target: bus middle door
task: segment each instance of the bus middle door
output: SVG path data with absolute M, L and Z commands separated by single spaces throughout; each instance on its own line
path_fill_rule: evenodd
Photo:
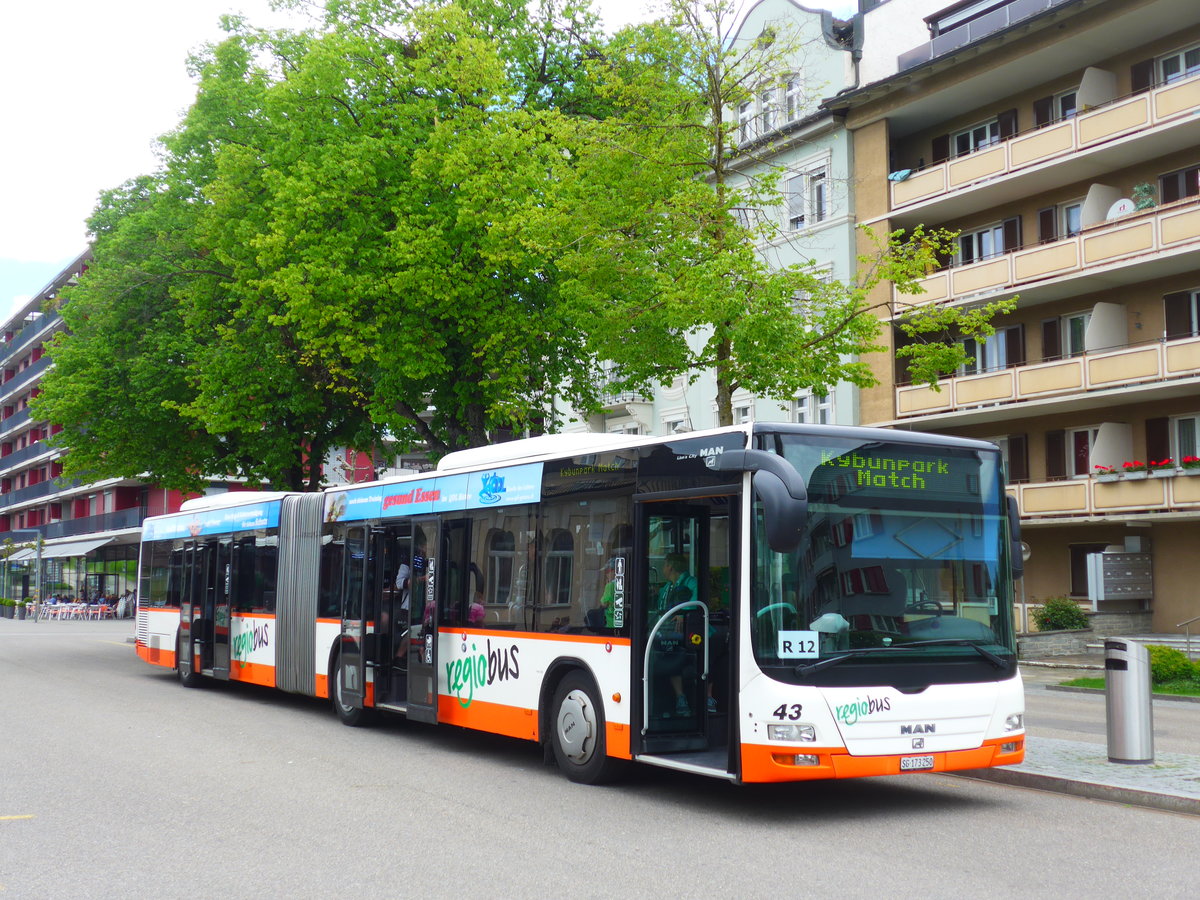
M 364 599 L 366 584 L 367 549 L 368 530 L 362 526 L 353 526 L 346 529 L 342 591 L 340 659 L 336 677 L 338 681 L 334 688 L 338 693 L 338 705 L 341 710 L 361 709 L 364 705 L 366 692 L 365 683 L 366 657 L 363 649 L 365 636 Z
M 438 674 L 437 670 L 438 600 L 441 578 L 440 528 L 437 518 L 413 520 L 410 581 L 407 689 L 407 717 L 417 721 L 436 723 L 438 719 Z

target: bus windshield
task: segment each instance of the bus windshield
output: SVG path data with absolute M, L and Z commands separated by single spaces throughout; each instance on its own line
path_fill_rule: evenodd
M 779 434 L 776 449 L 803 476 L 809 492 L 808 514 L 799 550 L 776 554 L 763 537 L 763 512 L 757 516 L 752 592 L 751 626 L 756 660 L 775 677 L 790 681 L 835 684 L 882 682 L 921 684 L 1006 678 L 1016 673 L 1006 508 L 998 452 L 978 445 Z

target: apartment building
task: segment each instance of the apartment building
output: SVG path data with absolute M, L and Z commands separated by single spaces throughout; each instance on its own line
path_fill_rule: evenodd
M 29 403 L 39 392 L 41 379 L 53 363 L 48 350 L 52 338 L 64 329 L 60 293 L 86 269 L 91 251 L 81 254 L 30 300 L 17 308 L 0 328 L 0 530 L 0 552 L 8 561 L 0 586 L 17 600 L 34 596 L 36 583 L 34 539 L 42 535 L 43 593 L 93 598 L 104 595 L 119 595 L 136 587 L 137 549 L 143 517 L 177 510 L 184 496 L 133 479 L 112 479 L 91 483 L 62 477 L 64 451 L 51 445 L 48 439 L 61 429 L 32 416 Z
M 739 145 L 734 188 L 769 171 L 778 175 L 783 202 L 778 208 L 738 210 L 739 215 L 762 218 L 770 236 L 762 241 L 760 252 L 778 267 L 813 260 L 815 271 L 843 281 L 853 278 L 855 248 L 850 146 L 841 119 L 821 107 L 822 98 L 851 85 L 854 70 L 851 26 L 823 10 L 812 10 L 790 0 L 763 0 L 748 10 L 729 42 L 736 53 L 765 38 L 788 46 L 777 71 L 765 72 L 746 101 L 726 113 Z M 614 391 L 604 396 L 602 412 L 563 430 L 655 435 L 717 427 L 716 382 L 712 371 L 703 371 L 659 387 L 649 396 Z M 734 394 L 734 422 L 768 421 L 852 424 L 857 421 L 857 391 L 842 383 L 824 397 L 806 391 L 785 401 L 757 397 L 744 390 Z M 694 338 L 698 345 L 709 337 L 703 332 Z
M 1018 500 L 1029 554 L 1023 588 L 1029 601 L 1065 594 L 1104 612 L 1146 612 L 1147 630 L 1169 631 L 1200 613 L 1194 587 L 1200 572 L 1194 548 L 1200 534 L 1200 470 L 1184 462 L 1200 454 L 1200 7 L 1191 0 L 897 0 L 860 0 L 863 57 L 858 85 L 827 101 L 852 132 L 857 217 L 876 228 L 943 227 L 958 232 L 953 257 L 926 278 L 924 301 L 969 306 L 1016 295 L 1017 310 L 998 322 L 995 336 L 965 345 L 974 361 L 934 389 L 909 382 L 894 357 L 872 360 L 881 385 L 861 397 L 862 423 L 992 439 L 1004 449 L 1009 490 Z

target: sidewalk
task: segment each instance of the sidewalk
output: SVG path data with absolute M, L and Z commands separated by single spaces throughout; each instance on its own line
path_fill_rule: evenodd
M 1027 721 L 1026 756 L 1022 765 L 961 773 L 965 777 L 1193 815 L 1200 815 L 1200 742 L 1196 755 L 1155 751 L 1152 764 L 1109 763 L 1107 744 L 1039 737 L 1034 726 L 1031 734 Z M 1101 651 L 1076 656 L 1021 660 L 1021 669 L 1028 685 L 1041 684 L 1054 691 L 1058 682 L 1080 677 L 1103 677 L 1105 656 Z M 1195 715 L 1200 725 L 1200 704 L 1196 704 Z

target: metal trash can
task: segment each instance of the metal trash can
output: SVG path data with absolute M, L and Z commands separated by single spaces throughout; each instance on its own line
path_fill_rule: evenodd
M 1154 761 L 1150 658 L 1147 648 L 1132 640 L 1118 638 L 1105 641 L 1106 708 L 1108 758 L 1110 762 L 1128 764 L 1150 764 Z

